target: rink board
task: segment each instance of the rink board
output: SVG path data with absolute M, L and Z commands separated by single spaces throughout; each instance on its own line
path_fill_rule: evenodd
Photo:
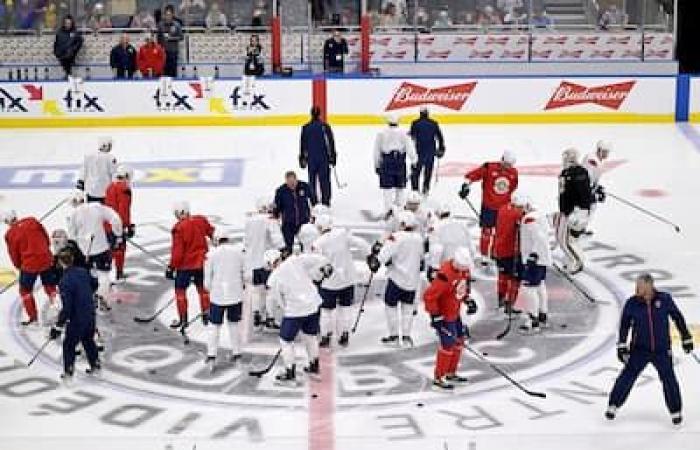
M 692 122 L 700 122 L 700 77 L 694 77 L 690 79 L 689 111 L 689 120 Z

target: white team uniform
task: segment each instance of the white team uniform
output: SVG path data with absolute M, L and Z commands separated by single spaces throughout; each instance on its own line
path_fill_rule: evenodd
M 419 289 L 421 282 L 420 270 L 424 252 L 424 240 L 417 231 L 399 231 L 394 233 L 387 239 L 378 256 L 379 262 L 386 265 L 390 261 L 387 267 L 387 278 L 403 292 L 404 299 L 398 301 L 397 306 L 389 306 L 389 303 L 394 303 L 394 293 L 390 290 L 388 282 L 385 294 L 386 316 L 390 336 L 410 336 L 412 321 L 415 310 L 415 292 Z M 402 303 L 408 303 L 399 309 L 396 307 Z
M 80 249 L 87 258 L 98 256 L 99 254 L 105 265 L 101 268 L 97 267 L 98 288 L 97 292 L 104 301 L 108 301 L 108 295 L 110 287 L 109 272 L 111 268 L 111 258 L 110 254 L 102 255 L 110 250 L 110 246 L 104 226 L 105 222 L 109 223 L 115 236 L 123 236 L 123 229 L 121 220 L 115 211 L 99 203 L 80 203 L 73 211 L 68 219 L 68 236 L 77 242 Z M 107 270 L 103 270 L 106 266 L 110 266 Z
M 478 255 L 475 244 L 465 224 L 449 216 L 444 218 L 439 218 L 432 226 L 428 236 L 429 242 L 429 252 L 428 263 L 431 268 L 438 270 L 442 263 L 453 258 L 457 248 L 467 246 L 473 262 Z
M 377 134 L 375 142 L 374 155 L 374 167 L 381 172 L 380 179 L 380 187 L 383 193 L 385 212 L 389 212 L 393 204 L 403 208 L 405 201 L 404 193 L 406 181 L 406 157 L 411 165 L 417 161 L 417 155 L 413 142 L 406 132 L 396 127 L 388 127 Z M 390 171 L 398 175 L 391 177 L 385 175 Z M 401 172 L 404 180 L 396 180 Z
M 212 326 L 209 327 L 209 338 L 207 348 L 207 356 L 216 358 L 220 333 L 223 322 L 223 318 L 233 306 L 241 304 L 242 300 L 246 268 L 243 244 L 235 244 L 223 243 L 211 248 L 207 254 L 204 266 L 204 287 L 210 292 L 210 300 L 213 307 L 210 315 Z M 232 355 L 240 355 L 240 332 L 238 328 L 238 323 L 240 315 L 233 321 L 226 320 Z
M 435 220 L 435 215 L 432 210 L 423 204 L 421 204 L 416 211 L 412 211 L 418 223 L 416 230 L 422 237 L 427 237 L 428 231 Z M 393 206 L 391 208 L 392 213 L 389 218 L 385 221 L 385 239 L 391 234 L 400 230 L 399 215 L 400 212 L 406 208 Z
M 86 155 L 80 170 L 79 177 L 84 183 L 84 192 L 91 197 L 104 198 L 107 190 L 116 172 L 117 162 L 113 155 L 109 152 L 97 151 L 97 152 Z
M 582 161 L 582 165 L 588 172 L 592 192 L 598 187 L 603 171 L 604 162 L 598 158 L 596 152 L 592 152 L 584 157 Z M 589 226 L 597 206 L 597 200 L 591 203 L 588 219 L 588 224 Z
M 551 266 L 553 261 L 549 243 L 550 227 L 546 216 L 536 211 L 530 211 L 522 217 L 520 228 L 520 252 L 524 262 L 533 254 L 537 256 L 536 266 L 534 268 L 524 267 L 525 275 L 521 291 L 526 301 L 526 307 L 530 317 L 529 324 L 526 324 L 526 328 L 542 320 L 542 315 L 546 315 L 548 311 L 548 297 L 545 282 L 547 268 Z
M 301 226 L 299 231 L 297 237 L 301 246 L 301 251 L 304 253 L 311 253 L 312 251 L 313 243 L 317 240 L 320 235 L 320 231 L 318 229 L 315 225 L 310 223 L 306 223 Z
M 344 294 L 338 291 L 353 289 L 352 293 L 348 292 L 348 296 L 354 296 L 354 287 L 358 280 L 357 272 L 351 250 L 353 247 L 358 248 L 362 255 L 369 255 L 371 251 L 370 245 L 364 240 L 354 236 L 344 228 L 335 228 L 321 234 L 312 246 L 313 251 L 322 255 L 328 259 L 333 269 L 332 275 L 323 281 L 321 286 L 329 297 L 333 297 L 333 308 L 322 308 L 320 322 L 322 336 L 332 334 L 334 327 L 340 333 L 348 332 L 351 325 L 351 305 L 339 305 L 337 325 L 335 319 L 335 301 Z

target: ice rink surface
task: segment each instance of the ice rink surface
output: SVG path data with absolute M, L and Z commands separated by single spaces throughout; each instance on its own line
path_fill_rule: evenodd
M 451 394 L 432 392 L 429 387 L 436 342 L 420 304 L 413 348 L 383 348 L 378 341 L 386 330 L 381 302 L 381 280 L 371 288 L 367 311 L 348 349 L 322 352 L 322 382 L 306 380 L 297 390 L 274 386 L 272 374 L 259 380 L 246 376 L 249 368 L 263 366 L 278 347 L 274 335 L 250 339 L 242 365 L 222 367 L 211 376 L 202 365 L 205 333 L 200 323 L 191 327 L 192 344 L 185 346 L 180 335 L 165 326 L 175 315 L 170 309 L 153 323 L 143 326 L 132 321 L 134 315 L 148 315 L 169 300 L 172 291 L 158 264 L 131 246 L 127 255 L 128 282 L 114 287 L 114 298 L 120 300 L 109 315 L 98 318 L 108 337 L 104 374 L 98 380 L 79 376 L 71 389 L 59 384 L 60 350 L 53 342 L 30 369 L 25 365 L 44 340 L 45 329 L 20 329 L 20 302 L 16 289 L 7 290 L 0 301 L 0 449 L 224 449 L 470 449 L 697 449 L 700 438 L 700 364 L 673 346 L 684 402 L 684 425 L 672 427 L 655 371 L 648 368 L 614 422 L 605 422 L 606 395 L 621 367 L 614 356 L 620 305 L 633 291 L 633 278 L 643 270 L 656 274 L 659 287 L 672 290 L 700 344 L 699 282 L 696 273 L 700 256 L 700 215 L 696 209 L 700 180 L 700 135 L 691 125 L 507 125 L 443 127 L 448 148 L 429 202 L 449 201 L 478 235 L 469 209 L 456 196 L 464 171 L 509 149 L 516 152 L 521 191 L 531 196 L 542 211 L 555 211 L 561 150 L 572 145 L 587 154 L 601 138 L 613 143 L 608 169 L 601 179 L 607 190 L 664 216 L 680 225 L 681 233 L 609 198 L 598 210 L 591 225 L 595 233 L 586 243 L 588 266 L 576 279 L 599 301 L 593 306 L 580 297 L 566 281 L 553 274 L 549 278 L 553 327 L 537 337 L 524 337 L 513 331 L 503 342 L 494 340 L 506 322 L 495 310 L 493 275 L 479 273 L 473 293 L 481 308 L 472 323 L 472 345 L 529 387 L 547 393 L 547 400 L 526 396 L 467 353 L 462 360 L 462 370 L 473 382 Z M 216 224 L 238 234 L 258 195 L 272 195 L 286 170 L 297 167 L 299 129 L 293 128 L 235 128 L 0 131 L 0 209 L 15 208 L 20 215 L 42 215 L 70 192 L 75 169 L 85 153 L 95 148 L 98 136 L 113 135 L 115 157 L 137 168 L 132 216 L 138 230 L 135 240 L 167 261 L 172 202 L 188 199 L 194 212 L 209 215 Z M 337 127 L 338 175 L 349 187 L 333 191 L 334 220 L 373 240 L 381 231 L 381 223 L 368 221 L 360 212 L 382 206 L 372 162 L 373 140 L 379 127 Z M 64 226 L 70 207 L 65 205 L 44 222 L 48 230 Z M 15 278 L 4 247 L 0 261 L 0 281 L 4 285 Z M 38 290 L 37 300 L 42 305 L 46 297 Z M 192 316 L 198 303 L 190 296 Z M 478 205 L 480 190 L 471 195 Z M 358 300 L 364 290 L 359 279 Z

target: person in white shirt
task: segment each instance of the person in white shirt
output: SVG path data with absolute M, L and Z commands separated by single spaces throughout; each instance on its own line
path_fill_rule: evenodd
M 429 256 L 427 275 L 428 280 L 431 281 L 441 266 L 444 262 L 453 258 L 457 248 L 462 247 L 466 247 L 469 251 L 472 262 L 478 256 L 474 241 L 465 223 L 458 221 L 451 217 L 451 207 L 447 204 L 442 204 L 436 210 L 436 220 L 429 230 L 428 242 Z M 470 266 L 470 270 L 475 269 Z
M 421 283 L 420 273 L 424 254 L 424 242 L 422 237 L 416 232 L 417 222 L 414 215 L 408 211 L 403 211 L 399 216 L 401 230 L 391 235 L 385 242 L 378 255 L 369 255 L 368 264 L 371 271 L 376 273 L 382 263 L 387 266 L 387 283 L 384 298 L 389 335 L 380 340 L 384 344 L 394 343 L 412 345 L 411 332 L 413 318 L 416 313 L 415 306 L 415 297 Z
M 316 285 L 332 274 L 333 269 L 326 258 L 318 254 L 310 254 L 292 255 L 283 260 L 279 250 L 268 250 L 264 256 L 269 268 L 272 272 L 268 280 L 269 295 L 283 309 L 283 317 L 280 327 L 281 356 L 286 369 L 277 375 L 276 380 L 281 384 L 296 384 L 296 371 L 294 342 L 300 331 L 307 355 L 308 365 L 303 370 L 313 377 L 320 376 L 318 335 L 319 331 L 319 308 L 322 302 Z
M 411 166 L 417 162 L 417 154 L 412 140 L 405 131 L 398 129 L 399 119 L 396 114 L 391 114 L 387 117 L 388 127 L 377 134 L 374 149 L 374 163 L 375 171 L 379 177 L 380 188 L 383 194 L 384 204 L 384 212 L 388 215 L 393 205 L 403 208 L 405 200 L 404 193 L 407 181 L 407 156 Z
M 110 137 L 101 137 L 98 143 L 98 151 L 85 155 L 84 160 L 79 172 L 78 180 L 76 184 L 77 189 L 85 192 L 86 196 L 87 202 L 96 202 L 103 203 L 107 189 L 116 173 L 117 165 L 116 159 L 111 153 L 113 142 Z
M 597 208 L 597 204 L 605 202 L 606 196 L 604 187 L 599 183 L 604 170 L 604 165 L 612 149 L 612 145 L 608 142 L 604 141 L 597 141 L 595 152 L 589 154 L 584 157 L 582 161 L 582 165 L 588 172 L 591 188 L 592 196 L 594 200 L 590 206 L 588 222 L 589 227 L 594 214 Z M 584 234 L 589 235 L 594 234 L 588 229 Z
M 242 315 L 242 299 L 246 269 L 243 245 L 230 242 L 229 237 L 218 227 L 214 232 L 213 243 L 214 247 L 207 254 L 204 266 L 204 287 L 210 292 L 210 323 L 206 362 L 211 372 L 215 371 L 215 366 L 221 329 L 224 321 L 224 315 L 226 319 L 231 348 L 230 361 L 235 363 L 241 356 L 239 323 Z
M 312 246 L 313 251 L 326 257 L 333 268 L 333 274 L 328 278 L 324 280 L 320 287 L 320 293 L 322 300 L 320 320 L 321 337 L 320 346 L 329 348 L 334 329 L 338 332 L 339 336 L 338 344 L 345 347 L 349 344 L 349 332 L 352 322 L 352 306 L 355 296 L 355 284 L 358 278 L 352 253 L 352 248 L 358 248 L 362 255 L 367 257 L 371 252 L 370 245 L 364 240 L 354 236 L 347 230 L 343 228 L 334 228 L 332 218 L 327 215 L 317 217 L 315 223 L 321 233 L 319 238 L 315 240 Z M 338 307 L 338 312 L 336 317 L 336 307 Z

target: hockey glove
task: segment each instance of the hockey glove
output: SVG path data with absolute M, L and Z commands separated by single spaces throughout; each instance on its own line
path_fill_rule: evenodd
M 435 328 L 436 330 L 441 331 L 442 328 L 444 328 L 444 320 L 442 316 L 436 315 L 431 315 L 431 321 L 430 323 L 431 327 Z
M 135 235 L 135 224 L 131 224 L 126 227 L 126 232 L 125 234 L 127 239 L 132 239 Z
M 291 250 L 288 248 L 284 247 L 279 249 L 280 255 L 281 260 L 285 260 L 287 258 L 291 255 Z
M 165 274 L 165 278 L 169 280 L 174 280 L 175 278 L 175 269 L 170 266 L 169 265 L 166 269 Z
M 538 257 L 539 256 L 535 253 L 530 253 L 526 261 L 526 264 L 528 267 L 529 268 L 533 266 L 537 265 Z
M 381 176 L 381 169 L 378 167 L 375 168 L 375 173 L 379 176 Z
M 427 278 L 429 282 L 432 282 L 435 278 L 438 272 L 438 270 L 432 267 L 428 267 L 426 273 Z
M 379 269 L 381 265 L 381 264 L 376 255 L 372 254 L 367 257 L 367 262 L 369 269 L 372 273 L 376 273 Z
M 54 325 L 56 326 L 51 327 L 49 334 L 49 339 L 54 340 L 58 339 L 61 335 L 63 330 L 63 328 L 58 326 L 59 325 Z
M 325 264 L 327 265 L 322 266 L 320 270 L 322 277 L 322 281 L 332 276 L 333 272 L 333 267 L 329 264 Z
M 458 194 L 460 198 L 465 199 L 467 198 L 470 192 L 470 184 L 465 182 L 466 183 L 463 183 L 460 190 Z
M 464 302 L 467 308 L 467 314 L 470 315 L 476 314 L 476 313 L 478 309 L 477 304 L 473 299 L 469 298 Z
M 444 146 L 439 146 L 437 150 L 436 151 L 436 156 L 438 159 L 442 158 L 445 154 L 446 150 Z
M 620 362 L 624 364 L 626 364 L 629 359 L 629 355 L 630 353 L 628 348 L 626 344 L 624 343 L 618 343 L 617 348 L 617 357 Z
M 376 256 L 377 255 L 380 253 L 382 247 L 382 243 L 378 241 L 375 241 L 371 248 L 371 254 Z
M 684 337 L 682 343 L 682 347 L 685 353 L 690 353 L 692 352 L 694 348 L 694 344 L 692 336 L 688 335 L 689 336 Z
M 430 249 L 429 240 L 427 239 L 425 239 L 423 245 L 423 250 L 425 254 L 429 253 Z
M 82 180 L 78 180 L 76 183 L 76 189 L 81 190 L 79 191 L 84 191 L 84 181 Z
M 599 185 L 595 188 L 594 193 L 597 202 L 602 203 L 606 200 L 606 194 L 604 189 L 602 185 Z
M 305 169 L 307 166 L 308 161 L 307 156 L 303 153 L 302 152 L 299 156 L 299 165 L 301 169 Z
M 336 165 L 337 159 L 337 154 L 334 152 L 329 154 L 329 165 L 333 167 L 337 166 Z

